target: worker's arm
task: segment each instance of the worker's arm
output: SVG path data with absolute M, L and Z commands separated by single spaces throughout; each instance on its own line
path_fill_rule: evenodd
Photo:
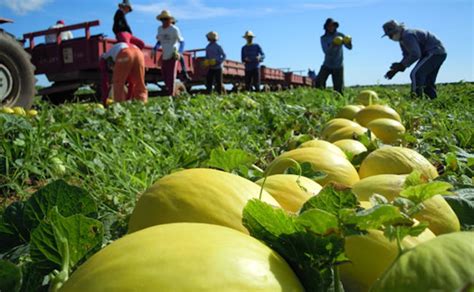
M 179 47 L 178 52 L 181 54 L 184 52 L 185 44 L 184 40 L 181 40 L 179 43 Z
M 258 60 L 259 62 L 263 62 L 265 58 L 265 55 L 261 47 L 259 45 L 258 47 Z
M 403 42 L 400 43 L 402 47 L 403 54 L 404 56 L 400 63 L 407 67 L 411 66 L 412 64 L 421 58 L 421 49 L 417 39 L 416 39 L 415 35 L 411 34 L 409 34 L 404 37 Z
M 325 54 L 327 54 L 330 46 L 327 42 L 325 37 L 323 37 L 325 36 L 321 37 L 321 46 L 324 53 Z
M 226 55 L 222 47 L 219 47 L 219 53 L 220 51 L 218 63 L 220 64 L 225 61 L 226 57 Z
M 352 43 L 352 39 L 350 42 L 346 44 L 344 41 L 344 45 L 347 49 L 352 50 L 353 46 Z M 341 37 L 345 38 L 345 35 L 343 34 L 341 34 Z

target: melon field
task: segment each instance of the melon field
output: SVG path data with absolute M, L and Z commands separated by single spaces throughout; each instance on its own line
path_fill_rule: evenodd
M 434 100 L 410 97 L 408 86 L 349 87 L 343 96 L 330 90 L 300 89 L 268 93 L 238 93 L 224 96 L 186 95 L 176 98 L 153 98 L 145 105 L 139 102 L 113 103 L 107 108 L 95 103 L 68 103 L 57 107 L 38 100 L 32 112 L 0 110 L 0 291 L 474 291 L 474 83 L 439 84 L 439 97 Z

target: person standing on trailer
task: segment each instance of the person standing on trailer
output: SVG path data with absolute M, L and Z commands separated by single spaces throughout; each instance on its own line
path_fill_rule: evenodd
M 132 31 L 126 19 L 126 14 L 127 14 L 133 11 L 132 7 L 129 0 L 123 0 L 123 2 L 118 5 L 119 9 L 116 12 L 114 16 L 113 31 L 115 35 L 118 42 L 122 42 L 134 44 L 136 46 L 141 49 L 143 49 L 145 45 L 143 41 L 137 37 L 133 36 Z
M 448 56 L 442 42 L 436 36 L 429 32 L 416 29 L 406 29 L 403 24 L 400 24 L 394 20 L 390 20 L 383 25 L 384 35 L 381 37 L 388 36 L 392 41 L 399 42 L 403 54 L 403 58 L 400 62 L 392 64 L 390 70 L 386 73 L 385 77 L 390 80 L 399 72 L 403 72 L 407 68 L 417 61 L 418 62 L 410 74 L 411 82 L 411 87 L 412 93 L 419 97 L 425 94 L 432 99 L 437 97 L 436 85 L 435 84 L 440 68 Z
M 330 74 L 332 77 L 334 90 L 342 94 L 343 94 L 344 84 L 343 55 L 343 46 L 351 51 L 352 47 L 352 39 L 348 36 L 346 36 L 342 33 L 337 31 L 339 23 L 328 17 L 323 27 L 325 31 L 325 34 L 321 36 L 321 44 L 325 57 L 324 62 L 320 69 L 316 82 L 316 87 L 322 89 L 326 88 L 326 83 Z
M 156 18 L 163 23 L 158 29 L 157 42 L 152 53 L 152 57 L 156 56 L 156 51 L 161 47 L 163 51 L 162 55 L 161 66 L 162 75 L 169 95 L 175 97 L 177 93 L 175 89 L 175 82 L 177 75 L 177 62 L 179 61 L 184 50 L 184 40 L 178 27 L 172 24 L 173 17 L 168 10 L 163 10 Z M 179 49 L 176 47 L 179 43 Z
M 251 91 L 254 86 L 255 91 L 259 92 L 261 80 L 260 79 L 260 63 L 262 63 L 265 57 L 265 56 L 261 48 L 258 44 L 253 43 L 255 36 L 252 31 L 247 31 L 243 37 L 248 42 L 242 48 L 241 55 L 241 59 L 245 66 L 245 85 L 247 91 Z
M 208 93 L 211 94 L 212 92 L 213 86 L 215 83 L 215 89 L 218 94 L 223 94 L 223 63 L 226 58 L 226 55 L 221 46 L 217 44 L 218 38 L 218 33 L 211 30 L 206 36 L 209 43 L 206 49 L 206 57 L 205 64 L 209 67 L 207 75 L 207 80 L 206 85 Z
M 73 35 L 71 31 L 64 31 L 60 33 L 60 37 L 62 41 L 73 39 Z M 57 34 L 50 34 L 45 36 L 45 43 L 47 44 L 56 43 L 57 39 Z M 58 20 L 55 25 L 52 26 L 48 29 L 52 29 L 61 28 L 65 26 L 65 24 L 64 20 Z
M 105 106 L 109 91 L 108 80 L 108 68 L 109 66 L 113 68 L 113 77 L 112 77 L 114 97 L 114 101 L 119 102 L 125 101 L 127 97 L 125 90 L 126 83 L 128 82 L 128 90 L 129 94 L 132 99 L 140 100 L 146 103 L 148 99 L 148 94 L 145 83 L 145 65 L 144 56 L 140 48 L 132 44 L 128 44 L 124 42 L 120 42 L 116 44 L 108 51 L 101 56 L 100 66 L 102 74 L 102 99 Z

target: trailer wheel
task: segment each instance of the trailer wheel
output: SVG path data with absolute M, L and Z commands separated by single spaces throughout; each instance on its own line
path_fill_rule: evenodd
M 34 74 L 34 67 L 30 61 L 30 56 L 23 48 L 18 41 L 9 35 L 3 32 L 0 32 L 0 105 L 9 107 L 18 106 L 28 109 L 31 107 L 35 93 L 35 86 L 36 80 Z

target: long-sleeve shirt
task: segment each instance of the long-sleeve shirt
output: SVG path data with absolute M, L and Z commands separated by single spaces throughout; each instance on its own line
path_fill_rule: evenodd
M 258 69 L 260 67 L 260 63 L 264 60 L 265 56 L 261 48 L 258 44 L 250 44 L 252 45 L 247 45 L 243 46 L 241 53 L 241 59 L 244 64 L 245 62 L 245 70 L 249 71 L 250 70 Z
M 117 35 L 118 34 L 122 32 L 128 32 L 128 33 L 132 34 L 132 32 L 125 17 L 125 15 L 123 11 L 119 9 L 118 9 L 114 16 L 113 32 Z
M 400 41 L 400 46 L 402 50 L 403 54 L 403 58 L 401 62 L 405 67 L 409 67 L 418 60 L 429 55 L 437 55 L 446 54 L 446 50 L 440 40 L 435 36 L 429 32 L 421 30 L 413 29 L 405 29 L 402 33 Z
M 210 66 L 210 69 L 218 69 L 222 68 L 223 63 L 226 58 L 226 55 L 221 46 L 215 42 L 211 42 L 206 48 L 206 58 L 209 59 L 214 59 L 216 60 L 216 64 L 212 66 Z
M 352 44 L 333 45 L 334 38 L 339 36 L 344 37 L 345 35 L 340 32 L 336 32 L 332 34 L 326 34 L 321 37 L 321 43 L 322 49 L 325 55 L 325 57 L 323 65 L 331 69 L 338 69 L 343 67 L 343 46 L 348 49 L 352 49 Z

